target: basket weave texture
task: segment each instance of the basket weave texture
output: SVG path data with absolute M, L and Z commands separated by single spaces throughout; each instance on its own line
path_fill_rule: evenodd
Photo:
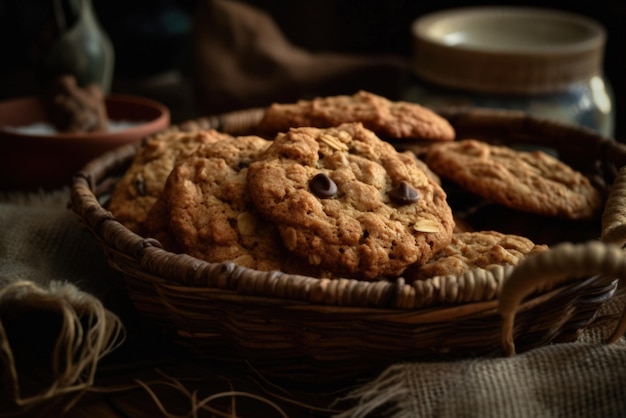
M 499 144 L 544 146 L 558 151 L 560 158 L 588 176 L 608 193 L 603 218 L 593 225 L 597 229 L 596 239 L 581 238 L 579 242 L 553 244 L 550 250 L 515 267 L 506 266 L 493 270 L 474 270 L 459 276 L 443 276 L 408 284 L 403 280 L 371 282 L 348 279 L 325 279 L 252 270 L 229 263 L 211 263 L 164 250 L 158 241 L 137 235 L 119 223 L 106 207 L 112 188 L 131 162 L 139 144 L 124 146 L 91 162 L 73 178 L 71 208 L 101 246 L 111 266 L 123 275 L 130 296 L 139 312 L 156 323 L 177 342 L 206 358 L 242 359 L 267 375 L 297 381 L 345 380 L 377 373 L 392 362 L 509 354 L 548 344 L 575 340 L 580 330 L 596 318 L 597 309 L 613 294 L 626 266 L 621 246 L 626 235 L 626 175 L 619 170 L 626 164 L 626 146 L 585 129 L 535 118 L 514 111 L 446 108 L 436 110 L 453 124 L 458 137 L 471 137 Z M 253 134 L 264 110 L 252 109 L 199 119 L 171 127 L 171 132 L 214 128 L 234 135 Z M 577 228 L 567 223 L 568 234 Z

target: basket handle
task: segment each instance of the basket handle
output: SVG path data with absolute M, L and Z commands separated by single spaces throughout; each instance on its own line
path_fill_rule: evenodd
M 605 206 L 602 219 L 602 229 L 601 240 L 604 242 L 617 244 L 623 246 L 626 242 L 626 165 L 619 170 L 619 171 L 611 187 Z
M 518 306 L 525 297 L 538 290 L 550 288 L 571 278 L 581 278 L 599 275 L 616 277 L 621 280 L 626 277 L 626 255 L 623 249 L 626 239 L 626 164 L 619 171 L 610 189 L 602 217 L 602 225 L 601 242 L 595 241 L 576 245 L 569 243 L 560 244 L 547 251 L 528 258 L 514 268 L 509 277 L 504 281 L 498 303 L 498 310 L 502 317 L 502 345 L 506 355 L 510 356 L 516 354 L 513 334 L 514 322 Z M 626 332 L 626 306 L 616 328 L 607 341 L 611 344 Z
M 539 253 L 526 259 L 515 267 L 509 277 L 504 281 L 497 308 L 502 317 L 502 345 L 505 355 L 510 356 L 515 355 L 515 346 L 513 332 L 515 316 L 519 305 L 523 299 L 535 291 L 552 287 L 557 284 L 573 278 L 581 278 L 595 276 L 604 276 L 615 277 L 622 280 L 626 277 L 626 258 L 623 250 L 619 245 L 603 243 L 598 241 L 592 241 L 582 244 L 562 243 L 544 252 Z M 618 339 L 626 330 L 626 307 L 615 329 L 607 341 L 611 343 Z

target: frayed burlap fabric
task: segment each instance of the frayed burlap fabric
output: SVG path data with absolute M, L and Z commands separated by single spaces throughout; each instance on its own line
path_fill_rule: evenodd
M 626 290 L 622 286 L 611 300 L 600 309 L 597 324 L 585 329 L 576 342 L 545 346 L 511 357 L 469 359 L 460 361 L 397 364 L 390 367 L 378 377 L 355 390 L 345 400 L 353 402 L 353 406 L 336 416 L 340 418 L 391 417 L 540 417 L 545 418 L 570 417 L 626 417 L 626 342 L 623 337 L 611 345 L 603 342 L 612 332 L 626 300 Z
M 110 285 L 104 274 L 111 274 L 96 246 L 86 244 L 90 238 L 80 229 L 74 216 L 67 208 L 68 194 L 66 190 L 51 194 L 3 195 L 0 200 L 0 325 L 0 366 L 2 387 L 0 393 L 0 415 L 18 413 L 44 414 L 54 407 L 61 411 L 68 408 L 79 399 L 82 393 L 92 385 L 99 360 L 122 342 L 124 335 L 120 319 L 101 304 Z

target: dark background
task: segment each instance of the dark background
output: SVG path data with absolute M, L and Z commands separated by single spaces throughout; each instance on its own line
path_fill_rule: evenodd
M 489 2 L 451 1 L 423 2 L 403 0 L 309 0 L 296 2 L 288 0 L 244 0 L 248 3 L 269 12 L 290 42 L 311 51 L 328 51 L 369 54 L 390 53 L 409 58 L 411 51 L 410 26 L 413 20 L 423 14 L 450 7 L 484 5 L 518 5 L 559 8 L 592 17 L 604 25 L 608 34 L 604 65 L 606 77 L 614 88 L 616 115 L 616 137 L 625 142 L 624 110 L 626 97 L 623 36 L 626 22 L 626 2 L 619 0 L 599 0 L 566 4 L 551 1 Z M 201 116 L 197 110 L 194 85 L 190 76 L 194 63 L 190 49 L 193 33 L 193 17 L 200 0 L 92 0 L 100 22 L 109 35 L 115 48 L 116 58 L 113 91 L 139 94 L 159 100 L 169 106 L 175 123 L 190 118 Z M 0 0 L 0 99 L 36 93 L 37 85 L 33 81 L 33 69 L 36 52 L 33 47 L 45 18 L 49 14 L 51 0 Z

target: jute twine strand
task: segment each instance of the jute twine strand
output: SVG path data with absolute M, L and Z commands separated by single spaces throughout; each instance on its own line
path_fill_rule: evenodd
M 123 343 L 125 337 L 123 325 L 118 317 L 107 310 L 97 298 L 79 290 L 69 283 L 51 282 L 48 289 L 40 287 L 31 281 L 21 280 L 9 284 L 0 290 L 0 313 L 16 304 L 31 309 L 56 312 L 61 316 L 61 326 L 54 348 L 51 368 L 54 374 L 51 384 L 38 393 L 28 396 L 23 396 L 13 350 L 2 321 L 0 319 L 0 355 L 8 373 L 10 397 L 15 404 L 21 407 L 34 406 L 44 401 L 68 394 L 76 395 L 65 407 L 67 411 L 77 402 L 83 392 L 93 385 L 98 361 Z

